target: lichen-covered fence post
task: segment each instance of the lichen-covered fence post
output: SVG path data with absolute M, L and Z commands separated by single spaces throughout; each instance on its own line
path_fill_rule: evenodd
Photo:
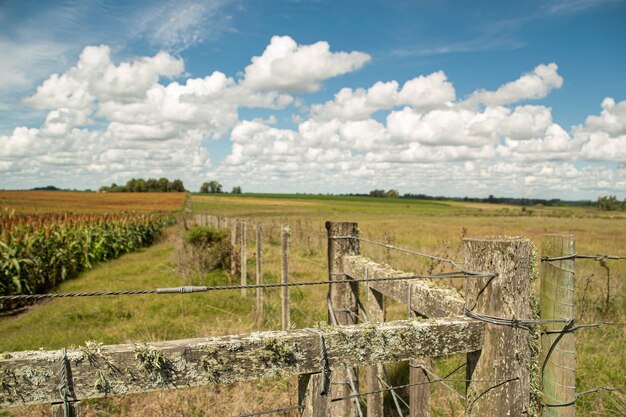
M 356 255 L 360 253 L 358 236 L 359 232 L 357 223 L 347 222 L 325 222 L 328 239 L 328 258 L 329 280 L 345 280 L 349 278 L 344 272 L 342 258 L 346 255 Z M 333 311 L 328 311 L 329 319 L 335 314 L 338 325 L 352 325 L 357 323 L 356 314 L 358 310 L 358 284 L 341 284 L 329 285 L 329 294 Z M 349 369 L 342 369 L 333 373 L 333 384 L 330 391 L 334 398 L 351 396 L 351 387 L 347 384 Z M 355 416 L 357 411 L 352 398 L 334 403 L 331 409 L 331 416 Z M 351 371 L 352 375 L 356 378 L 359 372 Z M 358 381 L 354 380 L 355 385 L 358 390 Z
M 539 341 L 537 326 L 486 324 L 483 349 L 467 354 L 467 390 L 466 415 L 474 417 L 521 416 L 536 415 L 539 386 L 539 372 L 537 368 L 537 356 Z M 531 241 L 520 238 L 490 238 L 486 239 L 468 239 L 464 240 L 466 268 L 473 271 L 485 271 L 495 273 L 496 277 L 466 277 L 465 282 L 467 309 L 476 314 L 513 320 L 535 320 L 532 296 L 532 282 L 534 274 L 534 249 Z M 481 320 L 490 320 L 484 316 Z
M 544 333 L 542 335 L 542 361 L 543 403 L 548 404 L 567 403 L 575 399 L 576 387 L 576 374 L 575 337 L 573 332 L 561 333 Z M 552 320 L 556 319 L 567 320 L 574 319 L 574 275 L 575 262 L 573 258 L 545 261 L 541 262 L 541 320 Z M 575 240 L 573 236 L 546 235 L 542 241 L 541 254 L 543 258 L 551 258 L 566 257 L 575 254 Z M 543 407 L 543 417 L 575 417 L 575 403 L 569 406 L 559 407 Z M 545 324 L 544 331 L 558 331 L 566 328 L 566 324 L 558 323 Z
M 409 387 L 409 417 L 427 417 L 431 414 L 429 412 L 430 403 L 429 378 L 424 369 L 432 369 L 432 359 L 427 357 L 410 359 L 409 364 L 409 383 L 414 386 Z M 415 313 L 411 311 L 409 314 L 412 317 L 416 317 Z
M 240 260 L 241 282 L 241 286 L 247 286 L 247 222 L 241 222 L 241 243 L 240 241 L 241 249 Z M 247 294 L 247 289 L 242 287 L 241 292 L 241 294 L 244 298 Z
M 314 374 L 301 374 L 298 378 L 298 404 L 302 407 L 300 417 L 326 417 L 330 415 L 330 401 L 331 397 L 328 395 L 320 395 L 324 387 L 323 373 L 316 373 Z
M 258 223 L 256 232 L 256 284 L 259 285 L 263 284 L 262 271 L 262 224 Z M 263 323 L 263 289 L 259 287 L 256 290 L 256 315 L 257 325 L 261 326 Z
M 288 255 L 290 235 L 290 230 L 288 225 L 283 225 L 281 231 L 281 281 L 284 285 L 288 283 Z M 290 325 L 289 296 L 289 289 L 286 285 L 281 288 L 281 316 L 282 330 L 287 330 Z
M 74 402 L 67 405 L 68 409 L 67 414 L 63 404 L 56 404 L 52 405 L 52 417 L 81 417 L 82 415 L 81 411 L 80 402 Z
M 367 285 L 366 296 L 366 310 L 368 321 L 375 323 L 385 321 L 385 307 L 383 294 Z M 366 367 L 366 388 L 367 392 L 373 392 L 381 390 L 385 388 L 380 381 L 384 378 L 383 363 L 378 363 Z M 384 391 L 367 395 L 367 417 L 383 417 L 384 413 Z M 368 278 L 367 272 L 364 278 Z

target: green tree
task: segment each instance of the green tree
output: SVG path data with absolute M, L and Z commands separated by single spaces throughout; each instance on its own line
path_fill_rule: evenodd
M 231 193 L 234 194 L 242 194 L 242 190 L 240 186 L 235 186 L 234 188 L 233 186 Z
M 214 180 L 211 181 L 203 183 L 200 189 L 201 194 L 202 193 L 213 193 L 213 194 L 222 192 L 222 185 L 218 182 Z
M 376 189 L 371 191 L 370 191 L 369 195 L 373 197 L 385 197 L 385 190 L 383 189 Z
M 598 197 L 598 201 L 597 205 L 599 209 L 609 211 L 624 210 L 626 207 L 626 199 L 623 204 L 619 201 L 615 195 L 611 196 L 606 196 Z
M 398 191 L 394 189 L 390 189 L 385 193 L 385 197 L 392 198 L 397 198 L 399 197 L 399 193 Z

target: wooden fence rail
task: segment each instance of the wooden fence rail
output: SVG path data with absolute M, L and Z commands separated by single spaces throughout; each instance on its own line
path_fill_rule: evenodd
M 433 356 L 477 350 L 482 344 L 484 323 L 464 317 L 434 320 L 404 321 L 336 327 L 330 326 L 319 329 L 326 345 L 327 358 L 322 357 L 319 334 L 308 330 L 259 332 L 240 336 L 229 336 L 158 342 L 147 344 L 128 344 L 104 346 L 91 345 L 68 351 L 70 398 L 77 400 L 157 390 L 242 381 L 285 375 L 320 373 L 326 358 L 332 371 L 347 366 L 361 366 L 383 361 L 405 360 L 417 354 Z M 17 405 L 60 402 L 59 389 L 61 381 L 62 353 L 57 350 L 15 352 L 0 360 L 2 387 L 0 391 L 0 406 L 9 407 Z

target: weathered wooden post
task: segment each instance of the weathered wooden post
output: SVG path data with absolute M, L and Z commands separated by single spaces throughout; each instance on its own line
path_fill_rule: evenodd
M 262 270 L 262 227 L 261 223 L 257 223 L 256 244 L 256 285 L 263 285 Z M 258 325 L 262 325 L 263 321 L 263 288 L 256 288 L 256 317 Z
M 573 257 L 566 258 L 575 254 L 575 240 L 573 236 L 548 235 L 543 238 L 541 252 L 542 258 L 552 258 L 567 257 L 561 260 L 544 260 L 541 264 L 541 320 L 563 319 L 568 320 L 574 318 L 574 280 L 575 262 Z M 576 387 L 576 374 L 575 337 L 573 332 L 559 333 L 567 326 L 563 323 L 549 323 L 542 328 L 546 331 L 542 335 L 542 352 L 541 357 L 543 389 L 543 403 L 549 404 L 567 403 L 575 399 Z M 543 417 L 575 417 L 575 404 L 563 407 L 543 407 Z
M 478 417 L 511 416 L 525 416 L 535 414 L 539 375 L 531 375 L 534 360 L 533 353 L 538 351 L 538 337 L 533 337 L 536 326 L 515 325 L 511 320 L 535 320 L 532 307 L 533 243 L 523 238 L 492 238 L 488 239 L 468 239 L 464 240 L 466 270 L 496 273 L 496 277 L 466 277 L 465 282 L 467 310 L 482 316 L 475 316 L 487 322 L 482 350 L 467 353 L 467 389 L 466 416 Z M 506 319 L 505 325 L 494 324 L 492 319 L 484 316 Z M 531 384 L 534 393 L 531 400 Z
M 288 225 L 283 225 L 281 232 L 281 281 L 284 285 L 288 283 L 288 255 L 290 235 L 290 230 Z M 286 285 L 281 288 L 281 304 L 282 306 L 281 313 L 282 330 L 287 330 L 290 325 L 289 296 L 289 289 Z
M 236 246 L 237 240 L 237 222 L 235 219 L 231 219 L 230 224 L 231 222 L 231 239 L 230 243 L 231 249 L 231 267 L 230 276 L 231 280 L 234 280 L 237 273 L 237 250 Z
M 426 417 L 430 415 L 430 388 L 428 383 L 429 379 L 427 373 L 423 368 L 430 369 L 432 368 L 432 359 L 427 357 L 421 357 L 409 361 L 409 382 L 412 386 L 409 387 L 409 403 L 410 407 L 409 412 L 409 417 Z
M 376 323 L 385 322 L 385 311 L 383 294 L 375 289 L 370 288 L 368 283 L 366 294 L 366 313 L 369 322 Z M 366 367 L 366 388 L 367 392 L 372 392 L 384 389 L 380 381 L 384 376 L 383 364 L 379 363 Z M 383 391 L 367 395 L 367 417 L 383 417 L 384 413 L 384 393 Z M 369 278 L 366 269 L 366 276 L 363 278 Z
M 247 226 L 246 222 L 241 222 L 241 243 L 240 241 L 241 248 L 240 261 L 241 283 L 242 286 L 247 286 Z M 241 295 L 245 297 L 247 294 L 247 288 L 241 288 Z
M 342 258 L 346 255 L 356 255 L 360 253 L 359 238 L 359 231 L 357 223 L 345 222 L 325 222 L 328 239 L 328 257 L 329 281 L 349 279 L 343 272 Z M 343 283 L 339 284 L 329 285 L 329 292 L 331 304 L 335 311 L 328 310 L 329 320 L 335 314 L 338 325 L 352 325 L 357 323 L 356 315 L 358 311 L 358 284 Z M 332 385 L 331 392 L 333 398 L 344 397 L 351 395 L 351 388 L 346 382 L 348 378 L 348 369 L 343 369 L 333 372 L 333 380 L 337 383 Z M 334 403 L 331 407 L 332 416 L 355 416 L 357 411 L 352 398 Z M 352 372 L 356 379 L 358 372 Z M 358 380 L 354 382 L 358 390 Z
M 64 404 L 56 404 L 52 406 L 52 417 L 81 417 L 82 413 L 81 412 L 80 402 L 74 402 L 68 404 L 68 413 L 65 412 Z
M 301 374 L 298 378 L 298 395 L 299 405 L 303 407 L 300 412 L 300 417 L 326 417 L 330 415 L 330 404 L 331 397 L 328 395 L 321 395 L 324 383 L 322 374 L 320 372 L 315 374 Z

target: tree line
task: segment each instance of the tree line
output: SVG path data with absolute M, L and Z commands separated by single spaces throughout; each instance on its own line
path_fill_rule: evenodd
M 154 178 L 146 179 L 140 179 L 133 178 L 128 180 L 125 185 L 118 185 L 114 183 L 110 186 L 104 186 L 99 189 L 100 192 L 185 192 L 186 190 L 183 183 L 179 178 L 172 181 L 166 178 L 162 178 L 158 179 Z
M 211 181 L 203 183 L 200 188 L 200 193 L 220 194 L 224 192 L 222 185 L 217 181 L 213 180 Z M 234 186 L 231 191 L 231 194 L 242 194 L 242 190 L 240 186 Z

